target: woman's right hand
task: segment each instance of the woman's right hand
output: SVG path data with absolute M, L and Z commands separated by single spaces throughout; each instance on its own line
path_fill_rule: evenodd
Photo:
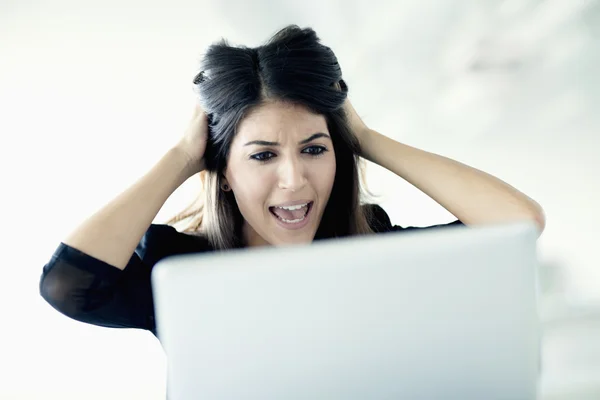
M 175 147 L 183 153 L 186 158 L 192 175 L 205 169 L 204 156 L 208 134 L 208 122 L 207 115 L 199 104 L 196 104 L 192 117 L 186 130 L 183 136 Z

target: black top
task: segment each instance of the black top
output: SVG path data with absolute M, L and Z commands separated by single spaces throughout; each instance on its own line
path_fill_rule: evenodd
M 49 304 L 65 315 L 79 321 L 101 326 L 117 328 L 136 328 L 149 330 L 156 335 L 153 299 L 150 276 L 153 266 L 160 260 L 168 256 L 180 254 L 205 252 L 214 250 L 206 238 L 178 232 L 175 228 L 168 225 L 152 224 L 146 232 L 124 270 L 119 269 L 63 243 L 59 245 L 49 262 L 44 266 L 40 281 L 40 294 Z M 424 228 L 392 226 L 386 211 L 376 205 L 371 205 L 373 219 L 370 227 L 377 233 L 414 230 Z M 462 225 L 459 220 L 449 224 L 426 227 L 433 228 Z

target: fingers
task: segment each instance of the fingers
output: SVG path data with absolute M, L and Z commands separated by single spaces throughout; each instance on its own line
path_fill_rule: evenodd
M 204 114 L 205 114 L 203 109 L 200 104 L 196 102 L 194 109 L 192 114 L 194 118 L 202 116 Z

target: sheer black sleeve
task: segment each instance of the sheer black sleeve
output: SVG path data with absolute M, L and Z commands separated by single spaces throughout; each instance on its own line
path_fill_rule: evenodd
M 43 269 L 39 284 L 40 294 L 50 305 L 63 314 L 78 321 L 106 327 L 121 328 L 136 328 L 150 330 L 155 334 L 154 309 L 150 277 L 153 266 L 161 259 L 170 255 L 207 251 L 210 247 L 207 240 L 201 237 L 179 233 L 172 226 L 153 224 L 146 232 L 124 270 L 119 269 L 65 244 L 61 243 Z
M 371 228 L 377 233 L 420 230 L 441 228 L 457 226 L 461 226 L 465 225 L 461 221 L 457 220 L 450 223 L 421 227 L 404 227 L 392 224 L 388 215 L 384 209 L 378 205 L 374 204 L 369 204 L 364 206 L 367 207 L 367 215 L 369 218 Z

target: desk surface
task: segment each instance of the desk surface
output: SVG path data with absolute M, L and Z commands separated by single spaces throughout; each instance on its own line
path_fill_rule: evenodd
M 600 309 L 567 313 L 560 317 L 547 321 L 544 325 L 542 345 L 542 356 L 541 399 L 546 400 L 595 400 L 600 399 Z

